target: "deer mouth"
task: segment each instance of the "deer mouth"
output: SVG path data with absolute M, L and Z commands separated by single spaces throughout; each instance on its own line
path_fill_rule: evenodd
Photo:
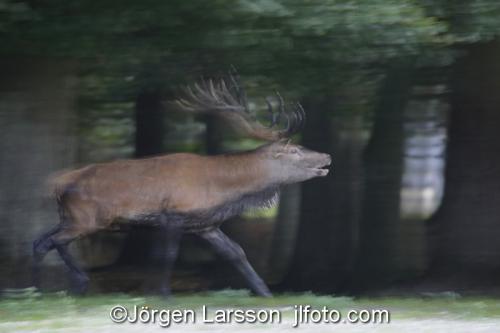
M 328 168 L 331 164 L 331 159 L 327 160 L 329 161 L 325 161 L 325 163 L 318 166 L 309 168 L 311 170 L 317 174 L 319 176 L 325 176 L 329 173 L 329 169 Z
M 311 170 L 317 174 L 317 176 L 325 176 L 329 173 L 329 169 L 326 168 L 326 167 L 323 167 L 319 168 L 310 168 Z

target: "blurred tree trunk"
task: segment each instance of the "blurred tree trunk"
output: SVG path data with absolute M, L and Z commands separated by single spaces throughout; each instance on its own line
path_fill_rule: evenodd
M 222 135 L 224 129 L 224 125 L 219 118 L 213 115 L 205 115 L 204 117 L 206 125 L 205 140 L 205 153 L 209 155 L 213 155 L 221 153 Z
M 352 256 L 357 236 L 357 214 L 359 201 L 361 154 L 362 138 L 359 117 L 332 118 L 328 111 L 334 109 L 334 103 L 331 98 L 305 100 L 304 106 L 308 113 L 307 123 L 303 133 L 303 145 L 311 149 L 332 154 L 333 164 L 330 175 L 325 178 L 318 178 L 302 184 L 300 211 L 300 221 L 296 237 L 296 242 L 288 274 L 283 283 L 284 287 L 296 290 L 337 291 L 347 277 L 351 269 Z M 278 226 L 288 223 L 286 214 L 281 214 L 275 232 L 283 232 L 284 227 Z M 272 255 L 280 254 L 276 250 Z M 282 236 L 278 234 L 274 238 Z
M 404 150 L 404 133 L 403 128 L 404 110 L 409 100 L 414 72 L 412 62 L 400 62 L 392 65 L 388 70 L 379 93 L 379 101 L 375 110 L 374 126 L 371 139 L 366 149 L 364 157 L 365 175 L 365 184 L 362 215 L 360 229 L 359 251 L 357 255 L 356 271 L 350 289 L 359 290 L 390 282 L 398 277 L 398 245 L 404 243 L 399 239 L 401 236 L 400 201 L 402 181 Z
M 445 181 L 445 190 L 442 204 L 429 223 L 432 230 L 431 245 L 432 273 L 444 273 L 449 276 L 459 277 L 495 279 L 497 284 L 500 270 L 500 207 L 499 203 L 500 189 L 500 74 L 500 42 L 497 41 L 468 47 L 469 54 L 455 64 L 452 82 L 451 112 Z
M 300 218 L 301 188 L 300 184 L 293 184 L 286 187 L 281 190 L 277 217 L 274 226 L 270 253 L 268 263 L 268 280 L 270 284 L 275 284 L 282 281 L 288 269 L 291 262 Z
M 165 134 L 165 125 L 164 127 L 165 111 L 162 102 L 161 94 L 158 92 L 143 91 L 137 96 L 135 104 L 135 121 L 136 125 L 135 144 L 135 157 L 144 157 L 159 154 L 164 152 L 163 141 Z
M 144 90 L 137 95 L 135 103 L 135 122 L 136 126 L 135 143 L 135 157 L 139 158 L 157 155 L 164 153 L 165 121 L 165 117 L 166 111 L 163 105 L 163 97 L 159 91 L 152 91 Z M 127 235 L 119 261 L 125 264 L 144 265 L 148 265 L 161 262 L 164 257 L 164 250 L 163 241 L 164 235 L 153 228 L 147 227 L 135 226 Z

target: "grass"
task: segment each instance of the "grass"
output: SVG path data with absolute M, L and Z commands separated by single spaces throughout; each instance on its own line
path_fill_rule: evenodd
M 33 321 L 53 321 L 53 325 L 64 324 L 64 319 L 86 317 L 108 320 L 107 316 L 111 307 L 118 304 L 130 308 L 135 305 L 139 306 L 147 305 L 151 308 L 162 309 L 198 309 L 205 305 L 210 308 L 224 308 L 228 307 L 243 308 L 279 308 L 284 309 L 284 316 L 292 315 L 291 306 L 298 304 L 308 305 L 319 308 L 324 306 L 341 311 L 347 311 L 351 309 L 388 309 L 391 313 L 391 319 L 405 318 L 424 319 L 434 318 L 447 319 L 475 320 L 487 318 L 492 319 L 500 319 L 500 300 L 492 298 L 464 298 L 454 295 L 443 294 L 426 297 L 398 298 L 394 297 L 386 298 L 365 298 L 355 299 L 347 297 L 323 296 L 314 295 L 309 293 L 295 294 L 281 294 L 269 299 L 250 296 L 247 291 L 229 290 L 191 294 L 178 294 L 169 300 L 159 297 L 116 294 L 93 295 L 81 297 L 68 296 L 65 292 L 45 294 L 41 294 L 32 289 L 27 289 L 21 292 L 12 293 L 7 292 L 5 297 L 0 298 L 0 323 L 5 323 Z

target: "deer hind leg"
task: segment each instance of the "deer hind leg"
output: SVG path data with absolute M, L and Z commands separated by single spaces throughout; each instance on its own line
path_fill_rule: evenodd
M 63 202 L 59 207 L 59 211 L 61 219 L 61 227 L 59 231 L 53 234 L 50 238 L 59 255 L 69 270 L 70 275 L 72 282 L 72 292 L 79 294 L 85 293 L 87 289 L 89 279 L 87 275 L 79 266 L 68 250 L 69 244 L 74 240 L 97 230 L 96 219 L 96 206 L 94 202 L 86 200 L 81 200 L 75 196 L 71 200 Z
M 82 294 L 86 292 L 88 285 L 89 278 L 86 273 L 82 270 L 68 251 L 68 247 L 71 242 L 82 235 L 81 231 L 75 228 L 67 227 L 69 228 L 63 228 L 58 232 L 50 237 L 54 247 L 67 267 L 68 267 L 73 284 L 72 291 L 77 294 Z
M 77 227 L 74 223 L 74 217 L 78 217 L 82 220 L 88 220 L 90 211 L 84 209 L 69 211 L 63 201 L 58 200 L 58 210 L 60 219 L 60 223 L 34 241 L 33 246 L 33 254 L 34 258 L 33 271 L 33 280 L 35 286 L 39 286 L 39 274 L 41 262 L 48 252 L 55 248 L 69 269 L 75 284 L 74 291 L 78 293 L 85 292 L 89 280 L 86 274 L 78 266 L 72 257 L 69 253 L 67 248 L 70 242 L 82 235 L 84 230 L 89 228 Z
M 207 241 L 219 255 L 231 262 L 243 276 L 246 280 L 253 292 L 260 296 L 268 297 L 273 296 L 263 280 L 259 276 L 252 267 L 248 261 L 243 249 L 236 243 L 227 237 L 219 228 L 212 230 L 203 232 L 198 235 Z
M 67 223 L 67 215 L 61 200 L 58 200 L 58 211 L 60 223 L 56 225 L 36 239 L 33 243 L 33 258 L 32 277 L 33 285 L 39 288 L 40 286 L 40 273 L 41 263 L 48 252 L 49 252 L 55 248 L 55 244 L 51 236 L 52 236 L 62 230 L 63 226 Z
M 41 262 L 48 252 L 53 249 L 56 249 L 66 265 L 69 269 L 73 279 L 76 284 L 74 290 L 77 293 L 82 293 L 86 291 L 87 285 L 89 279 L 83 270 L 79 268 L 75 261 L 69 253 L 67 248 L 70 242 L 80 236 L 80 232 L 75 229 L 71 229 L 66 227 L 61 223 L 34 241 L 33 248 L 34 261 L 33 268 L 33 282 L 35 286 L 39 287 L 40 283 L 40 268 Z
M 55 247 L 53 242 L 51 236 L 61 230 L 61 225 L 59 224 L 54 227 L 42 235 L 33 242 L 33 257 L 32 278 L 32 282 L 35 287 L 40 288 L 40 271 L 41 263 L 46 254 Z

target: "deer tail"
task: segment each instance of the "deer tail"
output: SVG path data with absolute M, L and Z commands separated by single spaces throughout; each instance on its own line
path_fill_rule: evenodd
M 55 196 L 57 200 L 60 200 L 65 193 L 80 179 L 82 175 L 88 171 L 92 166 L 88 166 L 83 168 L 75 170 L 62 170 L 54 173 L 49 176 L 46 183 L 47 193 L 51 196 Z

